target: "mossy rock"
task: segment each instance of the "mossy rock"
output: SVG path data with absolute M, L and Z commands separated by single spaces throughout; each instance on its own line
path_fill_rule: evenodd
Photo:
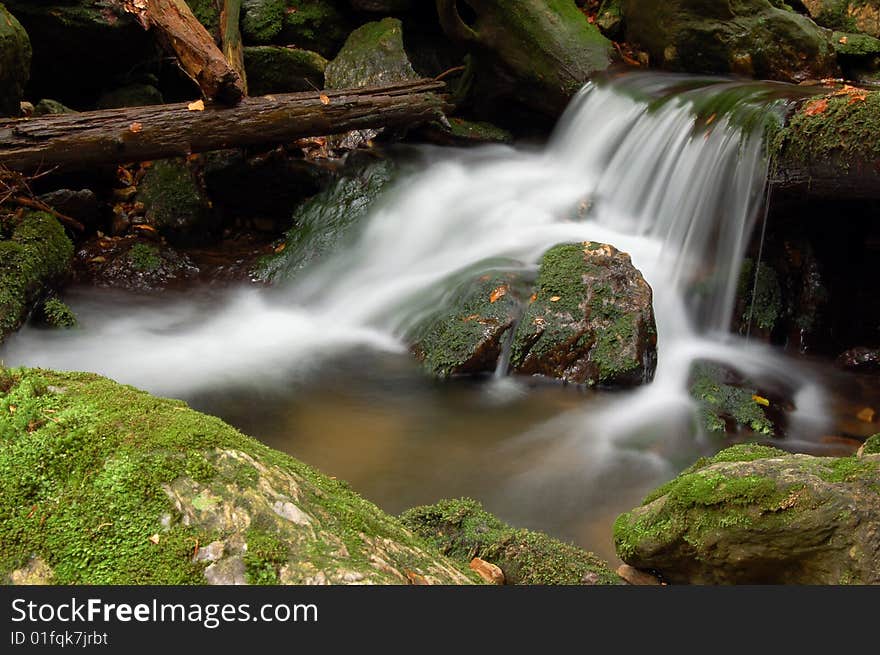
M 476 557 L 499 567 L 504 573 L 506 584 L 517 585 L 609 585 L 620 584 L 620 580 L 600 558 L 571 544 L 561 542 L 539 532 L 512 528 L 484 510 L 479 502 L 465 498 L 454 500 L 444 500 L 432 505 L 413 508 L 402 514 L 401 519 L 405 526 L 449 557 L 466 566 Z
M 327 187 L 304 203 L 294 212 L 292 228 L 287 232 L 282 246 L 276 249 L 276 253 L 263 259 L 256 277 L 268 281 L 278 281 L 294 279 L 302 270 L 314 265 L 335 251 L 354 234 L 355 230 L 382 192 L 386 189 L 393 178 L 395 167 L 389 160 L 355 160 Z
M 506 341 L 511 336 L 510 332 L 521 314 L 522 301 L 529 295 L 520 275 L 512 273 L 485 274 L 476 280 L 468 279 L 451 293 L 451 298 L 440 304 L 449 308 L 430 318 L 413 330 L 411 335 L 412 351 L 423 363 L 426 372 L 437 378 L 491 373 L 496 369 Z
M 54 217 L 42 212 L 25 212 L 19 221 L 14 218 L 8 218 L 0 224 L 0 342 L 23 323 L 34 303 L 49 285 L 59 280 L 66 273 L 73 254 L 73 246 L 62 227 Z
M 70 307 L 57 297 L 52 297 L 44 301 L 39 309 L 45 323 L 50 326 L 56 328 L 68 329 L 76 327 L 78 323 L 77 317 Z
M 351 491 L 348 486 L 242 434 L 215 418 L 195 412 L 179 401 L 161 399 L 92 374 L 0 368 L 0 556 L 0 579 L 19 580 L 40 571 L 42 580 L 58 584 L 188 584 L 431 583 L 458 584 L 471 582 L 458 566 L 406 530 L 401 523 Z
M 32 53 L 30 41 L 27 33 L 20 23 L 7 9 L 4 5 L 0 3 L 0 115 L 18 117 L 20 113 L 20 103 L 23 97 L 24 89 L 30 76 L 30 72 Z
M 638 270 L 633 267 L 629 256 L 608 245 L 585 242 L 559 245 L 546 252 L 542 260 L 535 291 L 515 333 L 511 361 L 511 369 L 520 374 L 533 375 L 537 374 L 578 384 L 625 385 L 641 384 L 651 378 L 656 352 L 656 336 L 651 289 Z
M 800 0 L 815 22 L 821 26 L 845 32 L 859 32 L 880 38 L 880 5 L 874 0 Z
M 436 120 L 417 129 L 418 138 L 441 145 L 454 146 L 465 146 L 489 144 L 508 144 L 513 142 L 513 136 L 510 132 L 491 123 L 484 121 L 472 121 L 457 117 L 449 117 L 445 124 Z
M 696 73 L 734 73 L 747 76 L 793 82 L 839 76 L 839 70 L 830 36 L 808 18 L 769 0 L 738 0 L 731 2 L 716 0 L 623 0 L 627 40 L 647 50 L 654 64 L 668 70 Z
M 137 199 L 145 205 L 145 215 L 148 222 L 169 238 L 187 239 L 198 238 L 210 227 L 211 216 L 208 199 L 195 172 L 183 158 L 154 161 L 148 169 L 139 186 Z
M 380 21 L 372 22 L 363 25 L 351 33 L 339 53 L 327 66 L 325 72 L 325 86 L 329 89 L 358 88 L 385 85 L 419 79 L 411 65 L 404 49 L 402 24 L 399 19 L 385 18 Z
M 862 455 L 880 455 L 880 432 L 868 438 L 865 442 L 860 450 Z
M 243 41 L 248 45 L 290 45 L 302 49 L 315 51 L 327 58 L 333 57 L 353 27 L 344 9 L 332 0 L 243 0 L 241 26 Z
M 250 95 L 261 95 L 312 90 L 324 87 L 324 71 L 327 65 L 327 60 L 319 54 L 311 51 L 275 46 L 251 46 L 243 48 Z
M 604 36 L 615 41 L 620 40 L 624 32 L 624 19 L 623 0 L 604 0 L 598 9 L 596 24 Z
M 190 8 L 197 19 L 215 39 L 219 41 L 220 35 L 220 16 L 222 3 L 215 0 L 186 0 L 187 4 Z
M 198 276 L 199 270 L 187 256 L 159 241 L 142 241 L 134 236 L 120 237 L 94 237 L 79 245 L 76 255 L 76 268 L 78 281 L 97 287 L 123 289 L 131 291 L 148 292 L 162 291 L 169 287 L 180 286 Z
M 875 584 L 880 582 L 880 455 L 840 458 L 795 455 L 762 446 L 745 445 L 726 450 L 711 459 L 703 460 L 647 497 L 642 506 L 618 517 L 613 530 L 618 555 L 627 563 L 639 569 L 654 571 L 667 582 L 701 584 Z
M 70 114 L 77 113 L 76 111 L 53 99 L 41 99 L 35 106 L 33 116 L 40 116 L 54 114 Z
M 723 434 L 735 433 L 744 430 L 763 436 L 776 436 L 777 429 L 765 410 L 765 406 L 760 403 L 758 391 L 745 383 L 731 384 L 727 379 L 727 374 L 721 367 L 710 364 L 700 363 L 693 366 L 691 378 L 690 394 L 699 404 L 700 428 L 710 433 Z
M 869 35 L 837 32 L 834 32 L 832 39 L 836 53 L 840 59 L 857 59 L 872 58 L 880 56 L 880 39 Z
M 154 85 L 142 83 L 132 83 L 105 93 L 98 99 L 97 105 L 98 109 L 110 109 L 114 108 L 147 106 L 163 104 L 164 100 L 160 91 Z

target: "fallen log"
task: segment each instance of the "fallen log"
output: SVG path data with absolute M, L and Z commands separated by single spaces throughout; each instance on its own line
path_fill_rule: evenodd
M 336 134 L 358 129 L 409 126 L 436 119 L 446 107 L 443 98 L 435 93 L 444 87 L 443 82 L 421 80 L 383 87 L 285 94 L 246 98 L 234 107 L 208 103 L 200 110 L 201 103 L 184 103 L 53 115 L 0 122 L 0 164 L 21 172 L 57 167 L 66 170 L 80 170 L 98 165 L 165 158 L 225 148 L 287 142 L 303 137 Z
M 122 6 L 130 13 L 134 14 L 145 28 L 154 30 L 159 41 L 167 51 L 175 54 L 182 68 L 199 86 L 206 98 L 233 105 L 246 95 L 243 80 L 218 47 L 213 38 L 193 14 L 185 0 L 122 0 Z M 239 15 L 237 11 L 224 12 L 225 18 Z M 224 33 L 229 31 L 224 25 Z

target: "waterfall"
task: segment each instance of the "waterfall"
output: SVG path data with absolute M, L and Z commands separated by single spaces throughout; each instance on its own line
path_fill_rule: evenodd
M 84 327 L 68 334 L 24 328 L 0 352 L 7 364 L 95 371 L 161 394 L 184 396 L 202 389 L 305 375 L 325 358 L 357 349 L 404 352 L 406 331 L 438 305 L 455 277 L 502 261 L 511 268 L 534 270 L 543 252 L 557 243 L 588 240 L 609 243 L 626 252 L 653 288 L 658 332 L 658 366 L 653 384 L 614 399 L 593 422 L 610 434 L 625 433 L 666 413 L 687 416 L 692 409 L 686 385 L 692 362 L 703 358 L 724 362 L 749 375 L 785 376 L 798 389 L 803 383 L 790 363 L 781 368 L 774 352 L 728 335 L 740 264 L 762 202 L 767 174 L 763 129 L 791 88 L 772 84 L 641 74 L 588 84 L 572 102 L 546 147 L 538 149 L 493 146 L 467 150 L 424 148 L 421 170 L 400 180 L 371 211 L 354 243 L 308 271 L 291 287 L 273 292 L 251 288 L 231 292 L 219 302 L 190 295 L 185 300 L 101 305 L 95 312 L 79 307 Z

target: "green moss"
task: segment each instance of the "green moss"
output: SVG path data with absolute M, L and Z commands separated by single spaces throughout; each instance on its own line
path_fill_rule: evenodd
M 641 363 L 626 355 L 625 345 L 632 342 L 636 337 L 636 317 L 630 314 L 625 314 L 617 317 L 609 328 L 599 332 L 594 346 L 590 355 L 591 359 L 598 367 L 599 372 L 598 376 L 599 382 L 605 382 L 618 378 L 621 374 L 638 369 Z
M 254 46 L 244 48 L 245 65 L 247 72 L 249 91 L 252 95 L 260 95 L 311 90 L 324 88 L 324 71 L 328 61 L 319 54 L 311 51 L 275 46 Z
M 766 415 L 763 407 L 754 399 L 758 392 L 754 389 L 723 383 L 724 372 L 716 366 L 707 364 L 694 365 L 693 380 L 690 389 L 691 395 L 699 402 L 701 422 L 705 429 L 713 433 L 726 433 L 726 419 L 731 419 L 736 423 L 756 433 L 771 436 L 775 433 L 774 425 Z
M 400 519 L 412 531 L 434 545 L 442 552 L 466 566 L 475 556 L 501 567 L 509 584 L 538 585 L 574 585 L 592 581 L 602 584 L 618 584 L 619 580 L 603 561 L 594 555 L 569 544 L 555 540 L 543 533 L 511 528 L 483 509 L 480 503 L 471 499 L 464 498 L 455 500 L 443 500 L 434 505 L 413 508 L 403 514 Z
M 91 374 L 17 369 L 0 374 L 0 567 L 0 575 L 7 574 L 35 555 L 47 562 L 59 584 L 185 584 L 202 582 L 203 562 L 192 562 L 195 546 L 218 539 L 214 530 L 174 520 L 163 524 L 163 518 L 178 515 L 164 488 L 186 479 L 197 480 L 219 495 L 236 471 L 220 472 L 225 465 L 217 454 L 231 450 L 257 460 L 263 467 L 275 467 L 301 481 L 299 502 L 346 547 L 353 570 L 371 570 L 365 538 L 389 538 L 406 547 L 425 548 L 424 544 L 404 530 L 397 521 L 349 490 L 346 486 L 240 433 L 218 419 L 188 409 L 183 402 L 156 398 L 146 393 Z M 264 564 L 277 562 L 282 551 L 262 525 L 251 524 L 257 544 L 250 546 L 252 573 L 262 581 L 268 577 Z M 326 559 L 313 559 L 316 568 L 326 564 Z M 158 545 L 149 538 L 158 533 Z M 249 484 L 244 475 L 239 483 Z
M 450 134 L 454 137 L 466 141 L 472 141 L 484 143 L 509 143 L 513 141 L 513 137 L 511 133 L 488 122 L 474 121 L 470 121 L 455 117 L 449 118 Z
M 141 243 L 137 243 L 130 248 L 128 253 L 128 257 L 133 268 L 138 271 L 145 272 L 149 272 L 158 269 L 162 262 L 158 248 L 152 245 Z
M 735 445 L 719 452 L 709 460 L 709 463 L 730 462 L 747 462 L 762 459 L 775 458 L 788 455 L 785 451 L 772 447 L 751 443 L 744 443 Z
M 861 34 L 834 32 L 832 40 L 835 50 L 839 57 L 872 57 L 880 55 L 880 40 L 872 36 Z
M 865 442 L 863 448 L 863 453 L 867 455 L 872 454 L 880 454 L 880 432 L 868 438 Z
M 285 0 L 243 0 L 242 8 L 241 25 L 242 36 L 246 43 L 261 44 L 270 44 L 280 33 L 284 23 L 285 5 Z
M 758 264 L 756 280 L 754 261 L 746 258 L 743 263 L 738 284 L 738 297 L 743 308 L 740 320 L 740 332 L 745 333 L 750 325 L 761 329 L 770 331 L 774 329 L 782 315 L 783 311 L 782 290 L 775 270 L 763 263 Z
M 27 33 L 15 17 L 8 11 L 4 5 L 0 3 L 0 115 L 17 117 L 20 112 L 20 105 L 25 87 L 30 76 L 30 69 L 32 54 L 31 44 Z
M 186 232 L 194 231 L 198 227 L 204 225 L 209 217 L 207 199 L 194 173 L 183 159 L 166 159 L 156 161 L 149 167 L 139 187 L 138 199 L 144 203 L 147 219 L 159 229 Z
M 847 32 L 855 31 L 857 28 L 855 19 L 850 15 L 849 10 L 850 4 L 855 4 L 848 0 L 823 0 L 820 11 L 814 17 L 815 22 L 824 27 Z
M 584 277 L 593 270 L 585 260 L 583 250 L 589 244 L 559 244 L 547 251 L 542 259 L 537 285 L 537 295 L 535 302 L 549 303 L 551 298 L 558 296 L 559 300 L 553 301 L 553 308 L 557 311 L 568 311 L 574 315 L 579 312 L 584 293 Z
M 408 81 L 418 78 L 404 50 L 402 21 L 395 18 L 386 18 L 381 20 L 364 24 L 349 35 L 338 55 L 327 66 L 325 71 L 326 87 L 332 89 L 357 88 Z
M 289 554 L 287 545 L 276 536 L 259 530 L 251 529 L 246 534 L 247 551 L 244 556 L 247 579 L 250 584 L 265 585 L 277 584 L 279 568 L 288 560 Z
M 9 228 L 10 238 L 0 241 L 0 342 L 8 334 L 18 328 L 26 316 L 30 306 L 42 291 L 43 287 L 64 274 L 73 255 L 73 247 L 64 230 L 55 218 L 45 213 L 37 212 L 26 212 L 19 223 Z
M 285 44 L 292 44 L 298 47 L 315 51 L 328 58 L 333 57 L 354 27 L 347 15 L 331 0 L 286 0 L 286 10 L 284 14 L 281 36 Z
M 876 478 L 880 472 L 880 463 L 873 461 L 867 461 L 853 457 L 831 459 L 818 473 L 819 477 L 827 482 L 850 482 L 860 478 Z
M 220 16 L 219 3 L 215 0 L 186 0 L 187 4 L 190 8 L 197 19 L 207 30 L 216 39 L 219 34 L 220 28 L 219 22 Z
M 75 314 L 64 302 L 57 298 L 50 298 L 44 302 L 42 308 L 44 317 L 46 321 L 50 326 L 58 328 L 71 328 L 76 327 L 78 322 Z

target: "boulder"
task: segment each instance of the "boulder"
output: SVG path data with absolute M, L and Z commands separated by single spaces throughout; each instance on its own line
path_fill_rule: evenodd
M 651 289 L 627 255 L 608 245 L 587 242 L 555 246 L 544 255 L 534 293 L 515 333 L 510 367 L 516 373 L 530 375 L 538 374 L 579 384 L 600 385 L 631 385 L 643 383 L 651 378 L 656 357 L 656 336 Z
M 727 449 L 710 459 L 704 459 L 647 497 L 642 506 L 620 516 L 614 524 L 614 537 L 618 555 L 627 563 L 639 569 L 655 571 L 666 582 L 700 584 L 880 584 L 880 455 L 866 447 L 860 456 L 837 458 L 789 454 L 773 448 L 748 444 Z
M 168 238 L 180 241 L 199 241 L 210 227 L 211 215 L 209 202 L 196 173 L 183 158 L 157 160 L 149 166 L 138 188 L 137 200 L 143 203 L 147 222 Z
M 466 45 L 481 64 L 479 93 L 506 92 L 527 106 L 552 116 L 559 115 L 573 94 L 596 73 L 607 68 L 611 60 L 612 45 L 586 17 L 571 0 L 472 0 L 465 5 L 473 14 L 463 17 L 459 11 L 465 8 L 454 0 L 436 0 L 441 24 L 447 36 Z
M 0 3 L 0 115 L 19 117 L 24 90 L 30 76 L 32 54 L 30 41 L 27 32 L 13 15 L 8 11 L 4 5 Z
M 767 436 L 779 436 L 777 427 L 768 414 L 769 400 L 746 381 L 737 378 L 731 372 L 717 365 L 706 363 L 698 363 L 692 368 L 690 394 L 699 404 L 700 429 L 709 433 L 723 434 L 733 434 L 745 431 L 753 434 Z
M 163 104 L 164 100 L 160 90 L 153 85 L 145 83 L 131 83 L 104 93 L 98 98 L 97 109 L 109 109 L 113 108 L 146 106 Z
M 244 48 L 244 58 L 250 95 L 256 96 L 274 93 L 284 93 L 313 90 L 323 88 L 324 84 L 324 71 L 327 65 L 327 60 L 319 54 L 311 51 L 277 46 L 250 46 Z
M 13 217 L 0 217 L 0 342 L 23 323 L 34 304 L 48 287 L 65 275 L 73 253 L 73 246 L 62 227 L 54 217 L 42 212 L 25 212 L 19 220 Z
M 830 33 L 819 27 L 808 18 L 785 8 L 777 0 L 737 0 L 733 2 L 718 0 L 623 0 L 627 41 L 646 49 L 655 65 L 669 70 L 696 73 L 727 73 L 792 82 L 840 76 Z
M 556 540 L 543 533 L 512 528 L 484 510 L 479 502 L 464 498 L 455 500 L 443 500 L 434 505 L 417 507 L 407 511 L 400 517 L 404 525 L 444 554 L 465 566 L 470 566 L 479 573 L 497 567 L 503 573 L 503 577 L 491 576 L 493 582 L 514 585 L 609 585 L 620 584 L 620 580 L 607 564 L 595 555 L 573 545 Z
M 290 45 L 303 49 L 315 51 L 327 58 L 334 57 L 348 34 L 354 27 L 338 3 L 331 0 L 243 0 L 241 23 L 242 38 L 246 45 Z
M 414 580 L 427 583 L 466 584 L 473 580 L 457 564 L 409 532 L 402 524 L 353 492 L 345 483 L 326 477 L 315 470 L 240 433 L 218 419 L 195 412 L 179 401 L 161 399 L 93 374 L 0 368 L 0 511 L 5 518 L 0 525 L 0 581 L 38 579 L 56 584 L 407 584 Z
M 824 27 L 846 32 L 859 32 L 880 38 L 880 4 L 872 0 L 801 0 L 801 2 L 815 22 Z
M 82 243 L 76 251 L 76 276 L 78 281 L 104 288 L 116 288 L 144 292 L 160 291 L 181 284 L 198 276 L 199 270 L 187 256 L 178 252 L 162 242 L 142 240 L 135 236 L 119 237 L 95 236 Z
M 336 58 L 327 65 L 325 72 L 325 87 L 329 89 L 359 88 L 384 85 L 418 79 L 418 75 L 414 71 L 404 50 L 402 24 L 400 20 L 393 18 L 386 18 L 379 21 L 368 23 L 351 33 Z

